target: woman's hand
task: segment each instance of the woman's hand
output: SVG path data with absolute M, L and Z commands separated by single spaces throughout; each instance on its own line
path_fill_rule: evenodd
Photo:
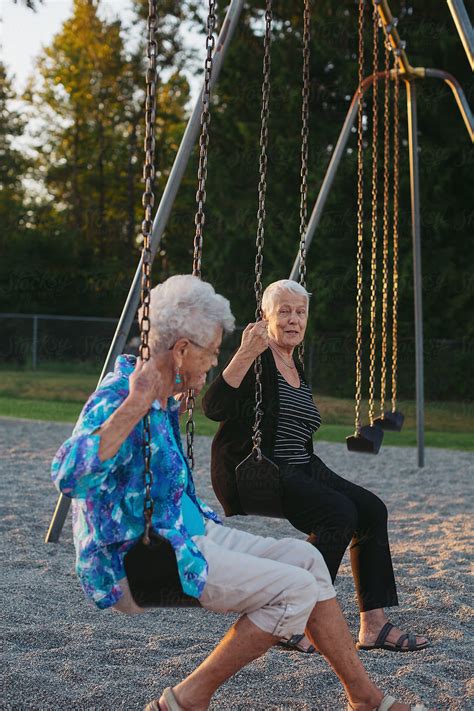
M 145 412 L 149 410 L 153 402 L 167 397 L 167 394 L 163 392 L 163 380 L 161 374 L 157 368 L 153 357 L 146 361 L 137 358 L 136 366 L 129 380 L 129 394 L 128 399 L 144 410 Z
M 267 349 L 269 345 L 268 326 L 268 321 L 262 320 L 255 323 L 251 323 L 247 325 L 242 334 L 241 345 L 239 349 L 241 353 L 249 356 L 253 360 Z

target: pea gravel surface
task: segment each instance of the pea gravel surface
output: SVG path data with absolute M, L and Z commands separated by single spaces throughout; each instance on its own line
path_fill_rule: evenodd
M 69 517 L 58 544 L 44 544 L 44 537 L 58 497 L 48 474 L 53 455 L 72 430 L 69 424 L 0 418 L 1 486 L 0 504 L 1 548 L 2 683 L 0 709 L 134 711 L 160 695 L 163 688 L 178 683 L 208 655 L 237 616 L 215 614 L 199 609 L 158 609 L 136 617 L 126 617 L 112 611 L 100 611 L 86 601 L 74 572 L 74 550 Z M 429 636 L 433 646 L 418 653 L 359 652 L 370 675 L 381 688 L 407 703 L 423 701 L 431 709 L 467 710 L 473 708 L 472 612 L 469 583 L 469 553 L 472 548 L 471 518 L 473 453 L 427 449 L 425 469 L 417 469 L 415 449 L 383 447 L 378 457 L 347 453 L 344 444 L 315 443 L 318 455 L 337 473 L 376 492 L 389 508 L 389 532 L 401 606 L 390 611 L 390 619 L 402 628 Z M 345 709 L 342 685 L 321 655 L 305 655 L 275 647 L 236 675 L 216 692 L 211 710 L 337 711 Z M 347 553 L 336 583 L 338 598 L 355 639 L 358 632 L 358 613 Z M 285 521 L 250 517 L 232 517 L 225 524 L 263 535 L 305 537 Z M 209 481 L 210 438 L 197 436 L 195 481 L 201 497 L 221 512 Z

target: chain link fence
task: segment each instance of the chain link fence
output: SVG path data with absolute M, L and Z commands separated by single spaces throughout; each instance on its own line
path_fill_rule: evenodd
M 4 369 L 30 369 L 76 367 L 100 372 L 108 352 L 118 321 L 117 319 L 107 318 L 0 313 L 0 366 Z M 424 339 L 425 391 L 427 400 L 470 401 L 474 390 L 474 340 Z M 354 398 L 355 358 L 355 344 L 354 333 L 308 333 L 305 342 L 305 362 L 306 376 L 316 393 L 337 397 Z M 415 394 L 415 351 L 414 338 L 405 338 L 398 342 L 398 390 L 400 399 L 413 399 Z M 243 327 L 241 326 L 223 341 L 219 366 L 208 375 L 211 380 L 239 345 Z M 139 343 L 138 323 L 134 322 L 124 352 L 137 354 Z M 368 392 L 368 338 L 364 344 L 363 396 Z M 387 385 L 391 384 L 391 362 L 387 360 Z M 380 365 L 378 361 L 377 389 L 379 393 Z

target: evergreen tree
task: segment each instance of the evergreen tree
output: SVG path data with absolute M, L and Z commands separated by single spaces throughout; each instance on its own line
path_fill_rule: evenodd
M 29 162 L 22 151 L 14 145 L 15 140 L 22 135 L 24 128 L 24 121 L 19 110 L 14 107 L 14 103 L 17 98 L 13 90 L 4 65 L 0 61 L 0 227 L 0 246 L 3 253 L 8 240 L 19 228 L 24 218 L 24 210 L 25 192 L 22 181 L 28 168 Z
M 107 22 L 99 17 L 99 2 L 91 0 L 75 0 L 71 17 L 38 59 L 38 78 L 31 83 L 26 95 L 42 123 L 37 132 L 37 157 L 34 174 L 46 188 L 50 205 L 49 218 L 59 227 L 57 255 L 61 255 L 66 244 L 68 256 L 66 263 L 74 264 L 72 280 L 77 283 L 82 279 L 88 284 L 88 298 L 67 308 L 84 313 L 88 301 L 94 313 L 116 313 L 121 306 L 139 257 L 137 241 L 143 210 L 141 204 L 143 147 L 144 45 L 129 53 L 124 46 L 120 21 Z M 189 90 L 186 80 L 175 71 L 164 84 L 159 84 L 157 120 L 157 160 L 162 169 L 158 173 L 158 181 L 165 179 L 183 129 L 184 108 Z M 61 298 L 61 311 L 65 311 L 65 300 Z M 72 294 L 66 301 L 73 301 Z

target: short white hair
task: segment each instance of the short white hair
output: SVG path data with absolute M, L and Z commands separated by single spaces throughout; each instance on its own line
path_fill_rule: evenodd
M 221 295 L 216 293 L 212 285 L 192 275 L 185 274 L 172 276 L 151 290 L 150 309 L 150 332 L 149 341 L 151 349 L 155 351 L 170 349 L 179 338 L 188 338 L 204 346 L 212 341 L 217 327 L 221 327 L 226 332 L 233 332 L 235 320 L 232 314 L 229 301 Z M 142 309 L 138 312 L 140 319 Z
M 311 295 L 303 286 L 294 280 L 286 279 L 281 279 L 270 284 L 264 291 L 262 298 L 262 311 L 267 315 L 271 314 L 285 292 L 291 292 L 306 298 L 306 306 L 309 307 L 309 298 Z

